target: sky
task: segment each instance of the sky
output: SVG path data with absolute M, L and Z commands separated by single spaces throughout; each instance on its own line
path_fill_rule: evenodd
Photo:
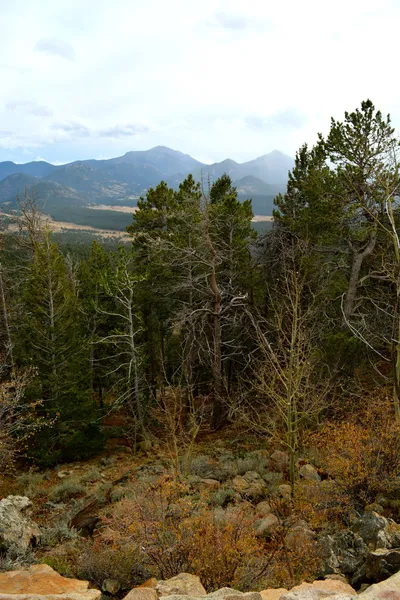
M 345 110 L 352 111 L 367 97 L 385 114 L 390 113 L 395 127 L 400 129 L 400 85 L 398 81 L 398 28 L 400 20 L 400 0 L 191 0 L 12 0 L 0 0 L 0 159 L 21 162 L 44 160 L 57 164 L 90 158 L 111 158 L 132 150 L 143 150 L 159 145 L 168 146 L 208 163 L 230 158 L 242 162 L 278 149 L 292 156 L 304 142 L 313 144 L 318 132 L 327 133 L 331 116 L 341 120 Z

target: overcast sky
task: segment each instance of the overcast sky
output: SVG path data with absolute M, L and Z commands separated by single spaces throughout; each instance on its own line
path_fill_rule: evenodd
M 331 115 L 341 119 L 345 110 L 352 110 L 368 97 L 385 113 L 390 112 L 395 126 L 400 127 L 399 41 L 400 0 L 199 0 L 0 0 L 0 160 L 28 161 L 40 158 L 57 163 L 88 158 L 109 158 L 130 151 L 165 145 L 189 154 L 207 163 L 230 157 L 241 162 L 277 149 L 292 155 L 305 140 L 312 144 L 318 131 L 327 131 Z

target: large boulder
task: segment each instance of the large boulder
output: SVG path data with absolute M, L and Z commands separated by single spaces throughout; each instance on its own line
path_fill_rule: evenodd
M 143 587 L 141 586 L 132 590 L 125 596 L 123 600 L 158 600 L 158 595 L 155 589 L 148 587 Z
M 222 588 L 218 590 L 207 595 L 207 598 L 222 600 L 262 600 L 260 593 L 256 592 L 249 592 L 245 593 L 229 588 Z
M 181 573 L 176 576 L 164 581 L 163 580 L 157 581 L 156 590 L 159 597 L 164 596 L 175 596 L 180 595 L 198 597 L 206 596 L 207 592 L 202 585 L 198 576 L 186 573 Z
M 355 590 L 348 584 L 338 580 L 318 580 L 311 583 L 305 582 L 293 588 L 288 592 L 283 594 L 279 600 L 319 600 L 323 598 L 331 598 L 339 594 L 351 598 L 356 594 Z
M 392 548 L 400 545 L 400 526 L 373 511 L 368 511 L 352 525 L 351 530 L 359 536 L 365 543 L 369 549 L 374 550 L 378 548 Z
M 24 569 L 0 573 L 0 600 L 96 600 L 100 598 L 102 592 L 93 589 L 89 590 L 87 581 L 76 580 L 63 577 L 55 571 L 49 565 L 41 564 Z
M 385 549 L 381 548 L 371 552 L 368 554 L 365 566 L 365 573 L 367 581 L 379 582 L 400 571 L 400 548 L 396 549 Z
M 357 600 L 400 600 L 400 572 L 399 572 L 392 576 L 388 579 L 379 583 L 372 585 L 360 594 L 357 596 Z
M 344 530 L 331 535 L 321 537 L 319 541 L 321 550 L 323 564 L 320 575 L 324 576 L 328 574 L 338 573 L 351 576 L 359 570 L 363 564 L 368 554 L 368 547 L 360 536 L 352 531 L 348 530 Z
M 272 588 L 270 589 L 262 590 L 260 593 L 262 600 L 280 600 L 280 598 L 289 591 L 285 588 Z
M 22 496 L 8 496 L 0 501 L 0 551 L 6 551 L 8 548 L 13 547 L 23 552 L 27 550 L 30 545 L 35 545 L 38 540 L 40 535 L 38 526 L 30 519 L 28 511 L 32 504 L 28 497 Z

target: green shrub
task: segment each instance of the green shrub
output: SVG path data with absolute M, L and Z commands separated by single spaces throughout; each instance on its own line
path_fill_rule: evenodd
M 69 516 L 63 516 L 49 525 L 41 528 L 40 546 L 45 547 L 54 547 L 67 540 L 75 539 L 78 535 L 76 530 L 68 526 Z
M 45 481 L 45 476 L 41 473 L 35 473 L 30 471 L 25 473 L 17 478 L 18 483 L 21 489 L 23 495 L 28 496 L 31 500 L 45 493 L 45 489 L 44 485 Z
M 77 480 L 68 479 L 63 481 L 58 485 L 52 488 L 48 496 L 50 501 L 55 502 L 64 502 L 76 497 L 83 495 L 85 492 L 85 487 Z
M 94 483 L 102 478 L 101 473 L 98 469 L 94 468 L 92 468 L 86 473 L 81 477 L 81 481 L 85 483 Z

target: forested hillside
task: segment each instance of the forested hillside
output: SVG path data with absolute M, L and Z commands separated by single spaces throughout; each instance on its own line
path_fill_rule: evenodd
M 153 187 L 138 201 L 126 244 L 111 249 L 94 240 L 89 251 L 59 244 L 43 224 L 34 199 L 27 194 L 21 202 L 20 232 L 2 235 L 0 274 L 1 332 L 1 400 L 0 455 L 4 472 L 33 467 L 43 469 L 100 456 L 109 467 L 115 445 L 128 447 L 128 474 L 112 473 L 112 485 L 97 488 L 96 510 L 107 505 L 91 529 L 102 523 L 94 539 L 70 542 L 71 523 L 80 531 L 79 520 L 67 522 L 60 538 L 68 545 L 58 554 L 44 541 L 38 553 L 67 574 L 82 575 L 101 586 L 100 570 L 124 581 L 120 591 L 151 577 L 166 578 L 185 570 L 201 575 L 208 591 L 234 584 L 243 590 L 288 585 L 334 573 L 345 575 L 355 588 L 385 578 L 365 562 L 371 542 L 357 520 L 367 509 L 378 519 L 399 519 L 400 435 L 400 340 L 399 145 L 389 116 L 384 117 L 369 100 L 339 121 L 333 119 L 327 136 L 319 135 L 314 147 L 300 147 L 284 193 L 275 196 L 273 228 L 258 236 L 251 225 L 254 209 L 250 200 L 242 201 L 230 175 L 222 172 L 208 188 L 189 173 L 176 189 L 164 181 Z M 47 471 L 49 479 L 40 481 L 39 510 L 54 510 L 50 503 L 85 497 L 84 487 L 46 492 L 55 471 Z M 396 547 L 399 526 L 393 521 L 386 531 L 385 549 Z M 327 566 L 329 552 L 351 552 L 352 559 Z M 227 562 L 214 563 L 214 545 Z M 55 181 L 58 171 L 51 171 L 48 181 Z M 130 494 L 122 487 L 130 480 Z

